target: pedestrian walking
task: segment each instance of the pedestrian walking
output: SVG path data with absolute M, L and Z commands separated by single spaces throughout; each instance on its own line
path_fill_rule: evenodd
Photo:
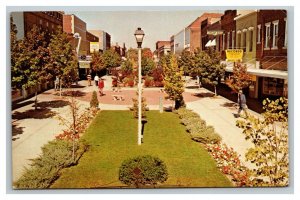
M 59 78 L 57 75 L 56 78 L 54 82 L 54 87 L 55 91 L 59 90 Z
M 242 110 L 243 110 L 246 116 L 246 118 L 248 117 L 247 108 L 246 102 L 246 98 L 242 91 L 243 90 L 239 90 L 238 97 L 238 103 L 239 107 L 237 116 L 240 117 L 240 114 Z
M 91 74 L 88 74 L 87 77 L 88 82 L 88 86 L 91 86 Z
M 98 86 L 99 76 L 96 74 L 95 78 L 94 76 L 95 86 Z
M 103 96 L 104 95 L 103 90 L 104 86 L 104 82 L 102 78 L 99 80 L 98 86 L 100 95 L 101 96 Z

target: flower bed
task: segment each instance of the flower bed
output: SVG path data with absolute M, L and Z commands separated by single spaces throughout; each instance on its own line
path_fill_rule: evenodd
M 234 182 L 236 186 L 241 187 L 245 186 L 249 186 L 249 172 L 248 168 L 243 165 L 240 160 L 239 155 L 232 149 L 234 148 L 229 148 L 226 144 L 220 143 L 216 143 L 218 144 L 206 144 L 205 147 L 211 155 L 215 160 L 217 164 L 217 167 L 225 174 Z

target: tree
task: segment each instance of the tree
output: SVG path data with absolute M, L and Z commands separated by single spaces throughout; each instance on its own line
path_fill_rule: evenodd
M 92 96 L 90 103 L 90 107 L 93 108 L 98 108 L 99 104 L 99 102 L 97 96 L 97 92 L 95 91 L 93 91 Z
M 13 21 L 13 17 L 11 15 L 10 18 L 10 44 L 11 62 L 11 71 L 12 87 L 18 88 L 21 89 L 22 87 L 22 80 L 21 82 L 22 76 L 22 72 L 19 68 L 19 66 L 16 66 L 17 60 L 19 56 L 18 55 L 19 51 L 20 52 L 19 46 L 19 42 L 17 39 L 17 28 Z
M 33 88 L 35 91 L 35 109 L 37 109 L 37 94 L 39 85 L 50 81 L 53 76 L 52 71 L 50 71 L 47 64 L 50 63 L 49 51 L 47 47 L 48 45 L 46 40 L 45 35 L 37 26 L 33 26 L 33 27 L 27 34 L 25 38 L 18 43 L 17 51 L 12 54 L 12 61 L 13 59 L 12 68 L 12 85 L 16 86 L 20 89 L 24 89 Z
M 92 58 L 91 67 L 93 71 L 98 72 L 106 68 L 104 67 L 106 66 L 104 66 L 102 54 L 99 52 L 95 51 L 92 55 Z
M 155 67 L 155 63 L 153 59 L 148 57 L 142 57 L 141 64 L 142 71 L 142 75 L 148 75 Z
M 288 102 L 286 98 L 282 97 L 274 101 L 267 99 L 263 101 L 263 107 L 265 111 L 262 119 L 260 118 L 249 115 L 246 121 L 237 121 L 237 126 L 243 129 L 243 133 L 245 136 L 246 140 L 250 140 L 254 145 L 254 147 L 250 148 L 246 154 L 246 159 L 256 164 L 256 168 L 251 170 L 252 184 L 255 186 L 287 186 L 288 184 L 289 163 L 288 156 Z
M 61 28 L 62 27 L 59 27 L 56 32 L 56 33 L 52 35 L 52 39 L 50 41 L 49 48 L 50 52 L 51 62 L 49 65 L 51 69 L 53 72 L 53 81 L 55 77 L 55 76 L 59 76 L 61 81 L 61 84 L 68 88 L 70 88 L 72 83 L 76 82 L 77 81 L 79 77 L 78 70 L 78 60 L 74 50 L 69 40 L 68 39 L 67 33 L 63 32 Z
M 175 101 L 175 109 L 177 109 L 182 106 L 184 105 L 182 93 L 184 92 L 184 80 L 182 79 L 183 73 L 182 67 L 178 67 L 177 61 L 175 55 L 171 54 L 170 53 L 164 60 L 162 64 L 164 72 L 164 87 L 167 94 L 170 99 Z
M 110 69 L 111 70 L 113 68 L 120 66 L 121 62 L 121 58 L 119 54 L 115 51 L 112 49 L 108 49 L 110 50 L 106 50 L 103 54 L 102 59 L 103 57 L 103 62 L 104 66 L 106 69 Z
M 215 86 L 214 87 L 215 95 L 217 95 L 217 93 L 216 88 L 218 84 L 220 79 L 224 76 L 226 66 L 224 64 L 220 64 L 220 60 L 221 60 L 220 54 L 213 49 L 211 48 L 209 48 L 207 52 L 204 52 L 208 55 L 204 56 L 206 55 L 203 56 L 203 60 L 196 60 L 196 65 L 201 66 L 200 73 L 200 80 L 207 84 Z M 199 64 L 197 63 L 198 61 L 199 63 Z
M 231 76 L 226 80 L 226 84 L 231 88 L 233 92 L 238 93 L 238 91 L 249 86 L 252 82 L 251 75 L 247 73 L 247 68 L 246 64 L 244 65 L 243 65 L 240 63 L 236 63 L 233 68 L 233 71 L 232 76 Z
M 194 68 L 194 58 L 195 58 L 192 52 L 191 52 L 187 50 L 183 50 L 179 58 L 178 59 L 178 63 L 179 67 L 183 68 L 183 69 L 185 75 L 191 73 Z
M 138 50 L 134 48 L 130 48 L 126 53 L 126 57 L 129 61 L 130 59 L 134 65 L 137 65 L 138 59 Z
M 132 61 L 127 59 L 128 60 L 124 60 L 121 65 L 121 67 L 122 71 L 126 73 L 127 74 L 131 74 L 133 70 L 133 65 Z
M 151 58 L 152 59 L 153 58 L 153 54 L 150 48 L 143 48 L 142 51 L 142 57 L 147 58 Z

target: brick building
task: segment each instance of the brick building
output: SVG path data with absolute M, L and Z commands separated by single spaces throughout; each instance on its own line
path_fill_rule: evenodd
M 100 51 L 104 52 L 106 50 L 111 48 L 111 38 L 110 34 L 109 34 L 106 32 L 102 30 L 88 30 L 89 32 L 93 34 L 99 38 L 99 47 Z
M 170 41 L 157 41 L 156 44 L 156 51 L 157 57 L 158 59 L 164 55 L 166 55 L 170 53 L 171 51 Z
M 24 38 L 24 37 L 33 27 L 35 25 L 39 27 L 44 31 L 50 33 L 52 33 L 56 31 L 59 26 L 62 27 L 63 25 L 63 14 L 65 13 L 58 11 L 48 11 L 46 12 L 12 12 L 11 14 L 13 18 L 13 20 L 17 27 L 18 32 L 17 34 L 17 38 L 20 39 Z
M 228 49 L 234 49 L 236 46 L 236 21 L 234 20 L 237 15 L 237 10 L 226 10 L 221 18 L 221 28 L 223 31 L 222 37 L 220 45 L 221 52 L 222 58 L 226 59 L 225 58 L 225 50 Z

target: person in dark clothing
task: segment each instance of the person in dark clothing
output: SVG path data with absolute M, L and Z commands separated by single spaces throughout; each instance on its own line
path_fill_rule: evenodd
M 246 118 L 248 117 L 247 108 L 246 102 L 246 98 L 242 91 L 243 90 L 239 90 L 238 97 L 238 103 L 239 107 L 237 116 L 240 116 L 241 111 L 243 110 L 246 116 Z

